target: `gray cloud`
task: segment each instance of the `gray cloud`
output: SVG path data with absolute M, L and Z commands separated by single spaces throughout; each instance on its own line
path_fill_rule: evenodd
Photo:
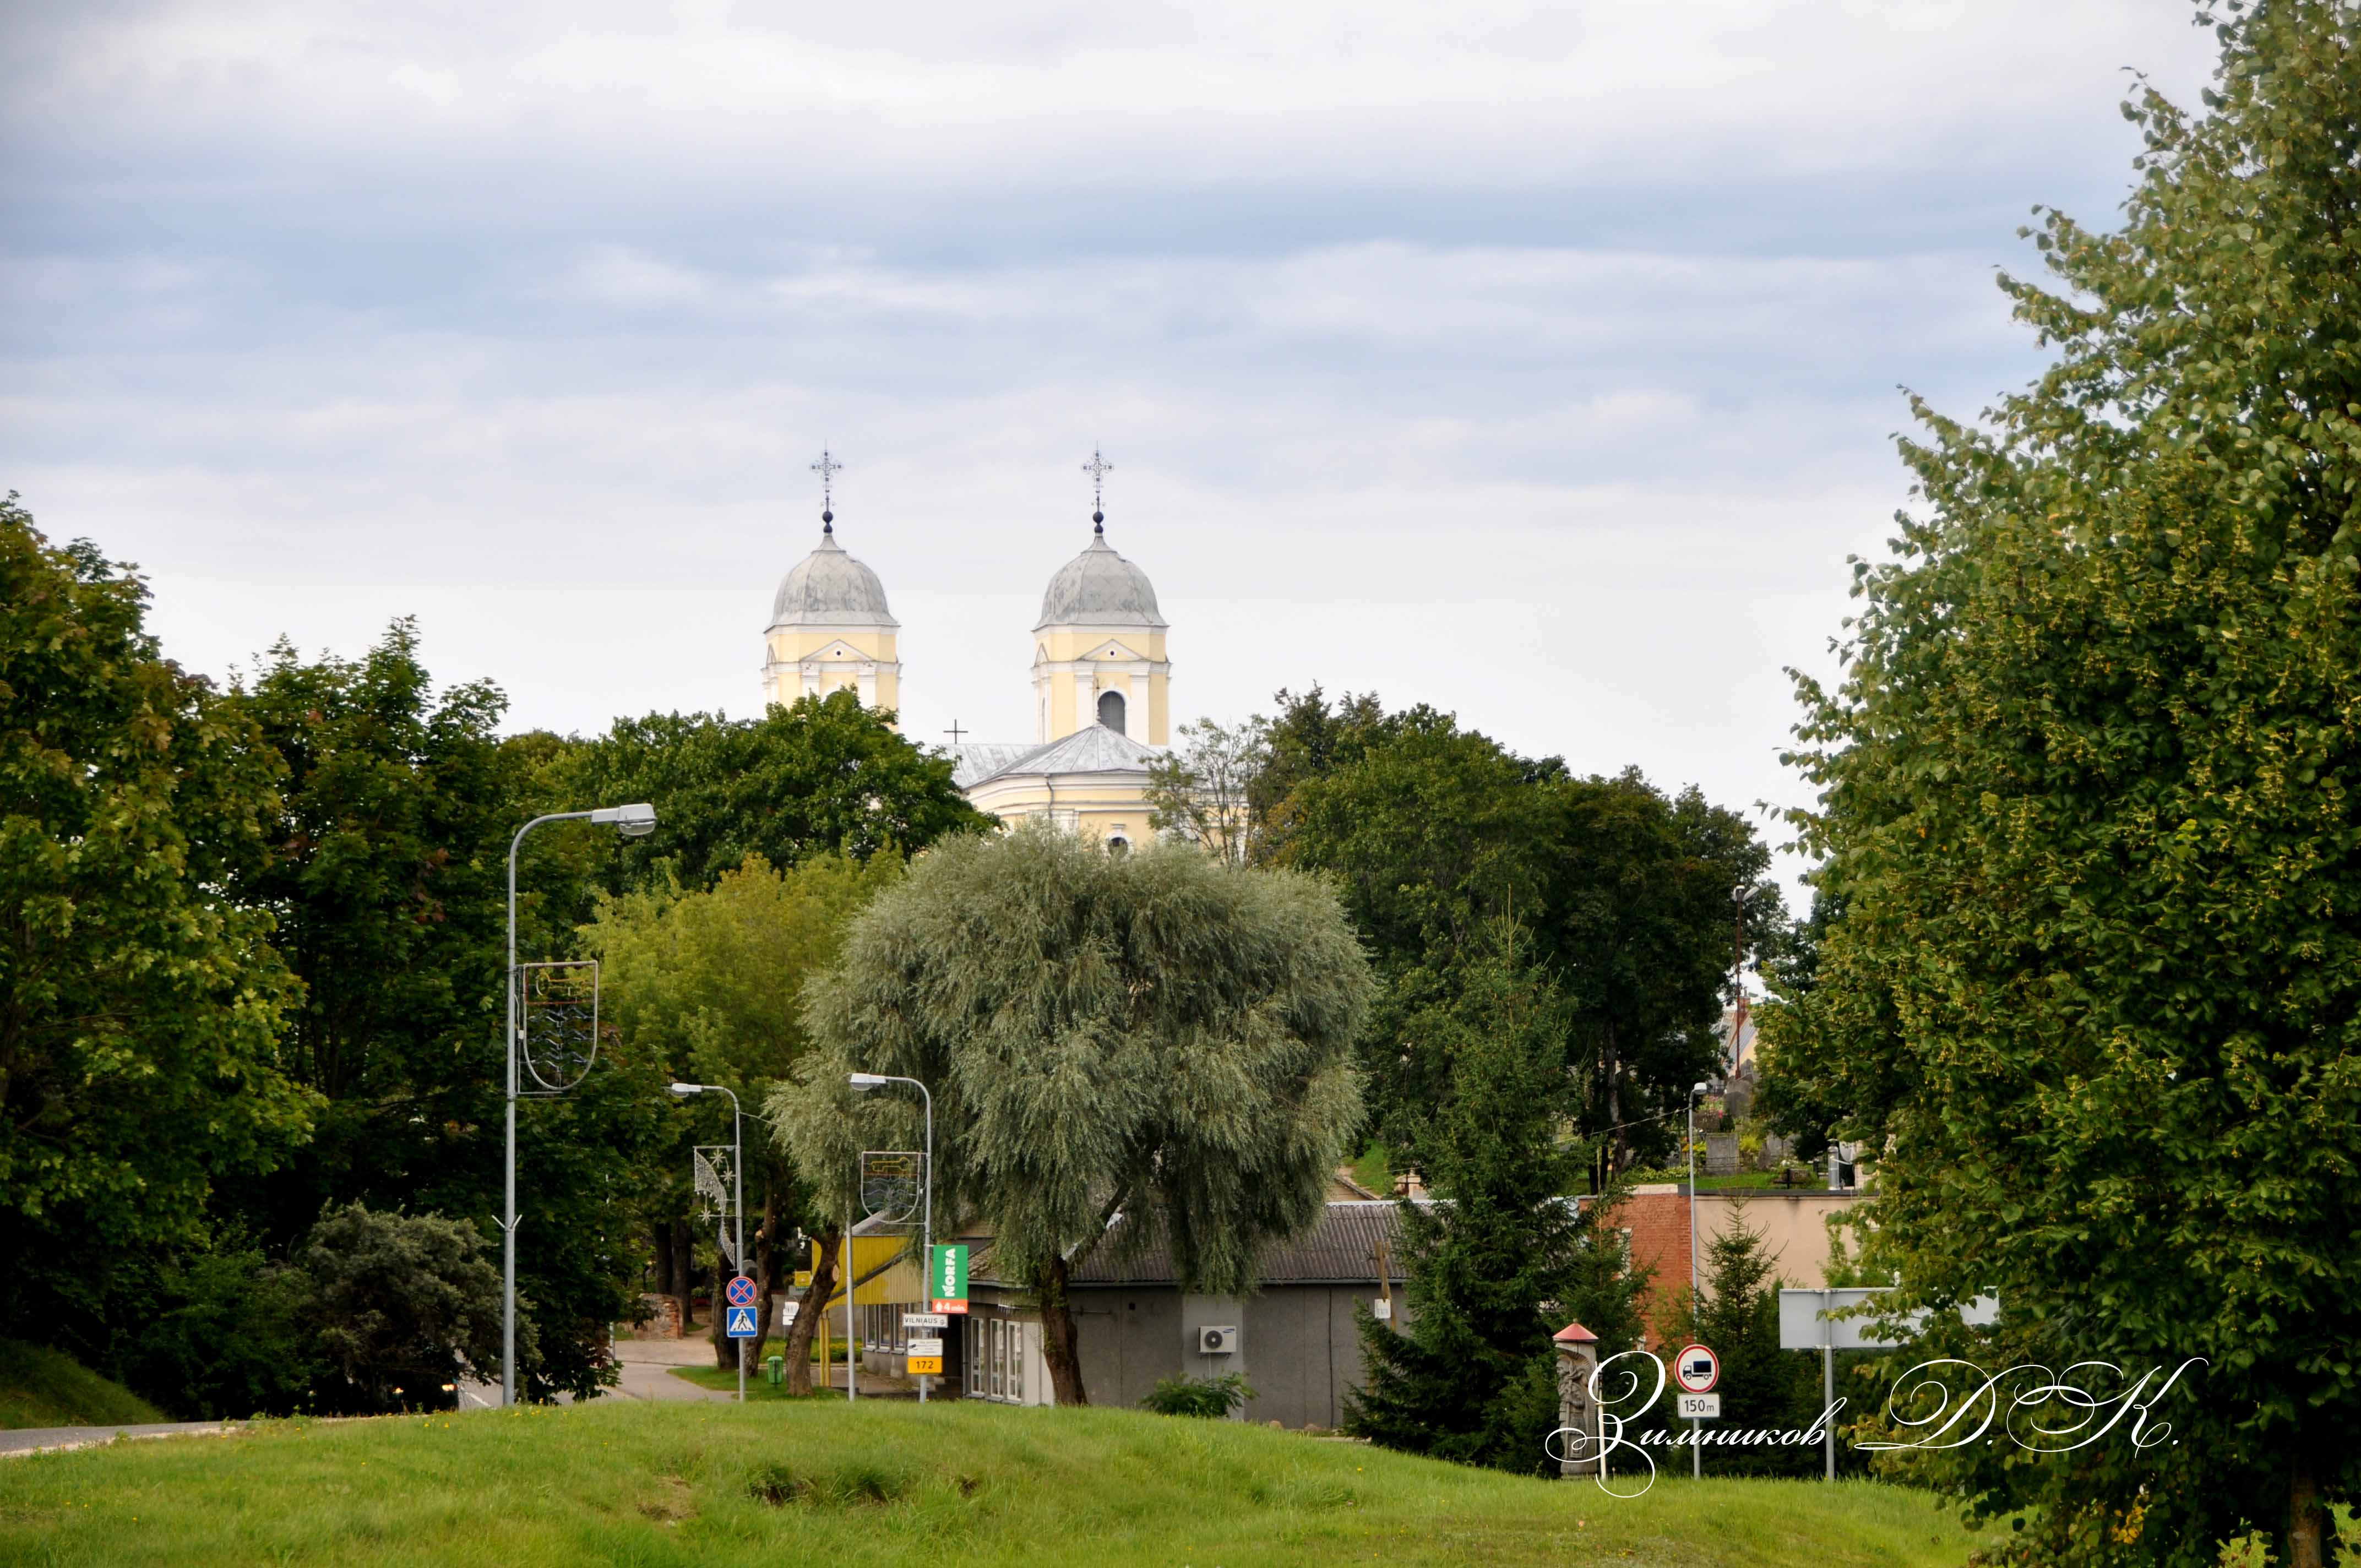
M 188 663 L 221 671 L 279 635 L 352 651 L 397 613 L 419 613 L 438 671 L 500 679 L 521 723 L 586 729 L 646 707 L 750 707 L 770 585 L 812 542 L 810 457 L 826 438 L 853 463 L 839 494 L 845 542 L 882 572 L 906 630 L 909 729 L 1025 733 L 1027 636 L 1042 579 L 1085 538 L 1082 456 L 1106 444 L 1113 537 L 1154 574 L 1169 612 L 1182 711 L 1235 714 L 1314 679 L 1455 707 L 1520 749 L 1702 784 L 1725 801 L 1796 798 L 1774 758 L 1792 718 L 1782 665 L 1817 666 L 1847 608 L 1845 554 L 1878 549 L 1905 486 L 1887 443 L 1905 381 L 1969 413 L 2037 364 L 1990 282 L 2033 201 L 2105 219 L 2136 148 L 2114 107 L 2134 64 L 2191 100 L 2210 47 L 2171 7 L 2114 3 L 1631 6 L 1040 4 L 829 7 L 103 5 L 11 12 L 0 32 L 13 90 L 0 110 L 0 472 L 57 535 L 87 534 L 153 572 L 159 628 Z

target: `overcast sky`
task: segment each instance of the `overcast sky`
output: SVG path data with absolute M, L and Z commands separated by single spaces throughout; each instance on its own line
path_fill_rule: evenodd
M 752 710 L 775 582 L 817 540 L 820 444 L 840 455 L 839 537 L 881 574 L 903 629 L 906 731 L 1029 739 L 1029 634 L 1047 577 L 1088 541 L 1092 446 L 1107 454 L 1109 540 L 1152 575 L 1170 621 L 1177 715 L 1235 718 L 1313 682 L 1446 707 L 1521 751 L 1688 784 L 1733 806 L 1800 798 L 1775 760 L 1795 716 L 1784 666 L 1828 669 L 1855 553 L 1880 553 L 1906 484 L 1892 448 L 1906 385 L 1969 415 L 2039 364 L 1992 282 L 2032 258 L 2014 232 L 2037 201 L 2109 223 L 2137 146 L 2118 108 L 2134 68 L 2193 104 L 2213 43 L 2171 0 L 1904 0 L 1904 4 L 77 4 L 6 6 L 0 106 L 0 474 L 53 537 L 87 536 L 149 575 L 168 652 L 222 674 L 280 637 L 351 655 L 412 614 L 438 677 L 496 679 L 516 726 L 586 730 L 647 709 Z

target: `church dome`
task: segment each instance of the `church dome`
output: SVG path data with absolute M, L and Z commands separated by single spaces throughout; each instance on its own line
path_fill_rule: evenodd
M 1159 615 L 1155 591 L 1146 573 L 1108 546 L 1103 532 L 1095 532 L 1090 545 L 1052 576 L 1046 591 L 1037 630 L 1054 625 L 1126 626 L 1162 629 L 1168 624 Z
M 881 580 L 871 568 L 843 550 L 828 529 L 818 547 L 787 573 L 777 591 L 772 625 L 829 627 L 868 626 L 898 627 L 889 610 Z

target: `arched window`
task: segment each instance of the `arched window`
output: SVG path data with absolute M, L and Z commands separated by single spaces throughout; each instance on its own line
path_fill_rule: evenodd
M 1106 849 L 1110 856 L 1118 858 L 1127 853 L 1130 847 L 1128 840 L 1121 836 L 1111 836 L 1106 841 Z
M 1098 723 L 1121 733 L 1126 729 L 1126 703 L 1122 693 L 1109 690 L 1099 696 L 1097 707 Z

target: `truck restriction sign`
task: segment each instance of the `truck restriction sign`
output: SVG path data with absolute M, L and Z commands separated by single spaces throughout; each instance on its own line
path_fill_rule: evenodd
M 1674 1376 L 1681 1390 L 1686 1393 L 1702 1395 L 1711 1392 L 1719 1381 L 1719 1357 L 1708 1348 L 1700 1344 L 1691 1343 L 1683 1347 L 1675 1357 Z

